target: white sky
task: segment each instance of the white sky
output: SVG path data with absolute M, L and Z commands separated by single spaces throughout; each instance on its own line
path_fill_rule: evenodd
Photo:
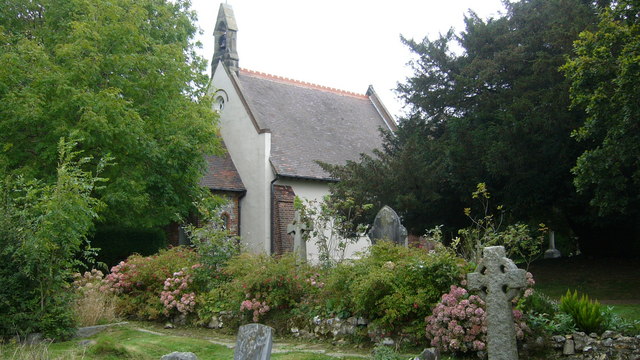
M 458 32 L 463 29 L 463 18 L 470 8 L 482 18 L 495 17 L 504 9 L 500 0 L 397 0 L 390 1 L 362 0 L 226 0 L 232 6 L 239 29 L 237 43 L 240 67 L 363 94 L 371 83 L 387 108 L 396 116 L 402 114 L 402 105 L 392 90 L 413 72 L 406 64 L 411 58 L 411 52 L 400 42 L 400 35 L 417 40 L 425 38 L 434 39 L 452 27 Z M 192 0 L 192 8 L 198 12 L 199 25 L 204 33 L 197 39 L 204 44 L 200 54 L 210 62 L 213 54 L 213 31 L 220 2 L 216 0 Z

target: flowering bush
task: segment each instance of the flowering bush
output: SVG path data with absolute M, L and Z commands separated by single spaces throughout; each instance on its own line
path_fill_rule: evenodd
M 431 345 L 440 349 L 441 351 L 459 353 L 483 351 L 486 346 L 486 314 L 484 301 L 475 295 L 469 295 L 466 289 L 452 285 L 450 292 L 442 295 L 441 302 L 436 305 L 431 315 L 426 318 L 427 325 L 426 329 L 427 337 L 431 339 Z M 522 312 L 518 310 L 513 310 L 514 322 L 516 329 L 516 335 L 518 339 L 524 339 L 524 333 L 529 329 L 522 318 Z
M 327 311 L 344 316 L 353 315 L 366 318 L 385 333 L 405 334 L 417 338 L 424 338 L 424 318 L 430 314 L 431 307 L 452 284 L 459 283 L 465 264 L 443 247 L 433 251 L 399 246 L 387 241 L 382 241 L 369 248 L 369 253 L 351 263 L 341 264 L 332 269 L 327 277 L 324 294 Z
M 122 314 L 140 318 L 154 320 L 165 315 L 166 305 L 160 299 L 163 291 L 175 291 L 176 289 L 165 290 L 165 281 L 170 278 L 175 278 L 174 274 L 185 268 L 189 268 L 198 263 L 198 255 L 192 250 L 181 247 L 177 247 L 167 250 L 162 250 L 156 255 L 145 257 L 138 255 L 133 255 L 111 269 L 111 273 L 106 276 L 101 290 L 116 293 L 120 300 L 118 304 L 119 310 Z M 183 305 L 195 300 L 195 295 L 186 297 L 183 303 L 181 294 L 180 301 Z M 180 311 L 176 305 L 169 308 Z M 180 309 L 187 310 L 180 305 Z
M 309 278 L 305 279 L 305 283 L 306 282 L 312 286 L 322 289 L 324 287 L 325 283 L 321 281 L 320 280 L 321 275 L 318 273 L 313 273 Z
M 254 255 L 246 253 L 230 260 L 227 269 L 227 274 L 234 279 L 223 287 L 229 299 L 234 300 L 229 304 L 233 306 L 224 310 L 235 311 L 251 311 L 255 320 L 268 313 L 272 314 L 288 312 L 299 308 L 305 300 L 320 292 L 320 287 L 325 285 L 320 281 L 320 275 L 314 271 L 308 264 L 296 264 L 296 260 L 292 253 L 277 258 L 263 255 Z
M 136 264 L 121 261 L 118 265 L 112 267 L 110 273 L 104 278 L 104 282 L 100 290 L 119 294 L 130 291 L 133 285 L 130 279 L 135 276 L 135 272 Z
M 193 281 L 192 276 L 186 268 L 183 269 L 173 274 L 173 277 L 167 278 L 164 283 L 164 289 L 161 293 L 160 298 L 165 307 L 164 314 L 168 316 L 174 308 L 180 313 L 186 315 L 194 310 L 196 303 L 195 299 L 196 295 L 193 291 L 189 292 L 190 285 Z M 191 267 L 192 271 L 202 266 L 200 264 L 196 264 Z

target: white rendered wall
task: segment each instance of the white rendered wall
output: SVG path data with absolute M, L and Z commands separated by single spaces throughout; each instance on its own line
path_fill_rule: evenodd
M 226 71 L 219 65 L 214 73 L 212 81 L 212 92 L 221 89 L 227 93 L 228 97 L 220 114 L 220 132 L 247 191 L 245 196 L 240 200 L 240 231 L 241 241 L 248 251 L 256 253 L 270 253 L 270 210 L 270 182 L 273 176 L 268 160 L 271 146 L 271 133 L 265 133 L 259 134 L 252 122 Z
M 279 179 L 275 184 L 282 185 L 287 185 L 292 187 L 297 197 L 306 200 L 315 200 L 319 202 L 322 201 L 324 196 L 329 194 L 329 188 L 328 183 L 317 181 L 310 181 L 291 179 Z M 345 251 L 344 259 L 349 259 L 356 258 L 358 253 L 367 249 L 371 244 L 368 237 L 364 236 L 355 243 L 348 245 Z M 315 240 L 312 238 L 307 243 L 307 260 L 313 263 L 318 263 L 319 256 L 319 250 Z

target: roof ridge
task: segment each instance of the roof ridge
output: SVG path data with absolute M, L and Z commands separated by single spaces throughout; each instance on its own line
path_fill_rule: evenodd
M 335 93 L 341 95 L 349 96 L 364 99 L 368 99 L 368 95 L 340 89 L 294 79 L 281 76 L 253 70 L 248 69 L 244 68 L 240 68 L 240 72 L 270 80 L 273 80 L 294 85 L 302 86 L 308 88 L 324 91 Z

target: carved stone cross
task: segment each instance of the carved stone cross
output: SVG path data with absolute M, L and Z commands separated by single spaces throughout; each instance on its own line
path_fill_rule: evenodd
M 519 269 L 511 260 L 506 257 L 504 247 L 500 246 L 485 247 L 483 251 L 484 256 L 479 263 L 476 272 L 467 274 L 469 290 L 479 290 L 480 297 L 486 302 L 487 310 L 487 348 L 489 360 L 518 360 L 516 334 L 510 301 L 515 297 L 520 289 L 526 286 L 526 270 Z
M 307 257 L 306 242 L 303 237 L 303 233 L 307 231 L 311 231 L 313 228 L 306 223 L 301 221 L 299 211 L 295 211 L 295 214 L 293 222 L 287 226 L 287 234 L 293 234 L 294 240 L 293 252 L 297 257 L 300 261 L 306 261 Z

